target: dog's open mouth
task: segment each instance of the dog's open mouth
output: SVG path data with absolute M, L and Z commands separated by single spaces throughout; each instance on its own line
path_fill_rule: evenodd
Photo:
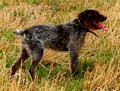
M 101 22 L 94 22 L 94 24 L 97 28 L 102 30 L 105 31 L 106 31 L 106 29 L 102 24 Z

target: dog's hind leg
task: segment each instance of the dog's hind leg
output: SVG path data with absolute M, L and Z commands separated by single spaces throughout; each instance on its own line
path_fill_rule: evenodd
M 35 77 L 35 70 L 37 66 L 42 58 L 43 54 L 43 49 L 39 48 L 36 49 L 38 50 L 32 53 L 34 54 L 30 56 L 32 56 L 32 63 L 29 69 L 29 73 L 33 81 Z
M 28 47 L 27 52 L 28 50 L 31 57 L 32 61 L 31 65 L 29 69 L 29 73 L 33 81 L 35 77 L 35 70 L 37 66 L 42 58 L 43 54 L 43 50 L 44 46 L 42 41 L 40 40 L 33 40 L 35 41 L 30 41 L 29 44 L 29 49 Z
M 11 71 L 11 75 L 14 75 L 18 68 L 20 67 L 21 63 L 25 61 L 29 56 L 26 49 L 22 46 L 21 52 L 19 57 L 13 66 L 12 65 Z

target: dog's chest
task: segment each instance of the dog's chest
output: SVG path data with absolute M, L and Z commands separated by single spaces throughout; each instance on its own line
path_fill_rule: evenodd
M 87 32 L 81 32 L 80 35 L 79 34 L 76 40 L 76 44 L 78 47 L 78 49 L 81 49 L 84 43 L 85 37 Z

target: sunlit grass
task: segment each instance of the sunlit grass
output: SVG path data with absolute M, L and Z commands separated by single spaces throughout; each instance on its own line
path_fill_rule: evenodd
M 83 91 L 120 91 L 120 5 L 120 0 L 80 0 L 82 1 L 74 0 L 0 0 L 0 91 Z M 68 22 L 76 17 L 78 13 L 86 9 L 87 8 L 91 8 L 99 10 L 101 13 L 105 14 L 108 18 L 104 24 L 108 30 L 106 32 L 102 31 L 95 31 L 99 36 L 98 38 L 91 34 L 88 34 L 86 42 L 83 48 L 80 53 L 79 60 L 79 69 L 80 71 L 78 75 L 74 77 L 70 74 L 69 69 L 69 54 L 67 53 L 53 51 L 49 49 L 45 49 L 44 56 L 42 62 L 37 69 L 35 82 L 32 82 L 30 78 L 28 73 L 28 69 L 30 65 L 30 61 L 29 59 L 23 64 L 21 66 L 20 70 L 18 70 L 15 76 L 11 77 L 10 74 L 10 69 L 15 60 L 18 56 L 20 49 L 21 38 L 12 34 L 13 31 L 17 29 L 24 29 L 37 24 L 44 24 L 49 23 L 58 24 Z

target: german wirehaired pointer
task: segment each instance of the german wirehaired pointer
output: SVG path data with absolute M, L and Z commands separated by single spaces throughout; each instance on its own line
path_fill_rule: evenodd
M 11 75 L 14 75 L 18 68 L 19 68 L 21 63 L 25 61 L 28 57 L 31 57 L 32 62 L 30 67 L 29 70 L 30 75 L 32 79 L 33 81 L 35 77 L 35 70 L 38 64 L 42 58 L 43 54 L 44 48 L 50 48 L 55 50 L 64 51 L 69 51 L 70 57 L 70 70 L 72 74 L 74 74 L 78 72 L 78 52 L 81 48 L 83 46 L 85 37 L 87 33 L 88 32 L 92 33 L 97 36 L 92 30 L 98 29 L 105 30 L 105 27 L 100 23 L 107 19 L 107 17 L 99 13 L 97 10 L 88 9 L 78 14 L 78 16 L 74 20 L 64 24 L 54 25 L 50 24 L 40 25 L 36 25 L 24 30 L 18 30 L 14 31 L 14 33 L 23 37 L 22 46 L 19 58 L 17 60 L 15 63 L 12 67 L 11 71 Z

